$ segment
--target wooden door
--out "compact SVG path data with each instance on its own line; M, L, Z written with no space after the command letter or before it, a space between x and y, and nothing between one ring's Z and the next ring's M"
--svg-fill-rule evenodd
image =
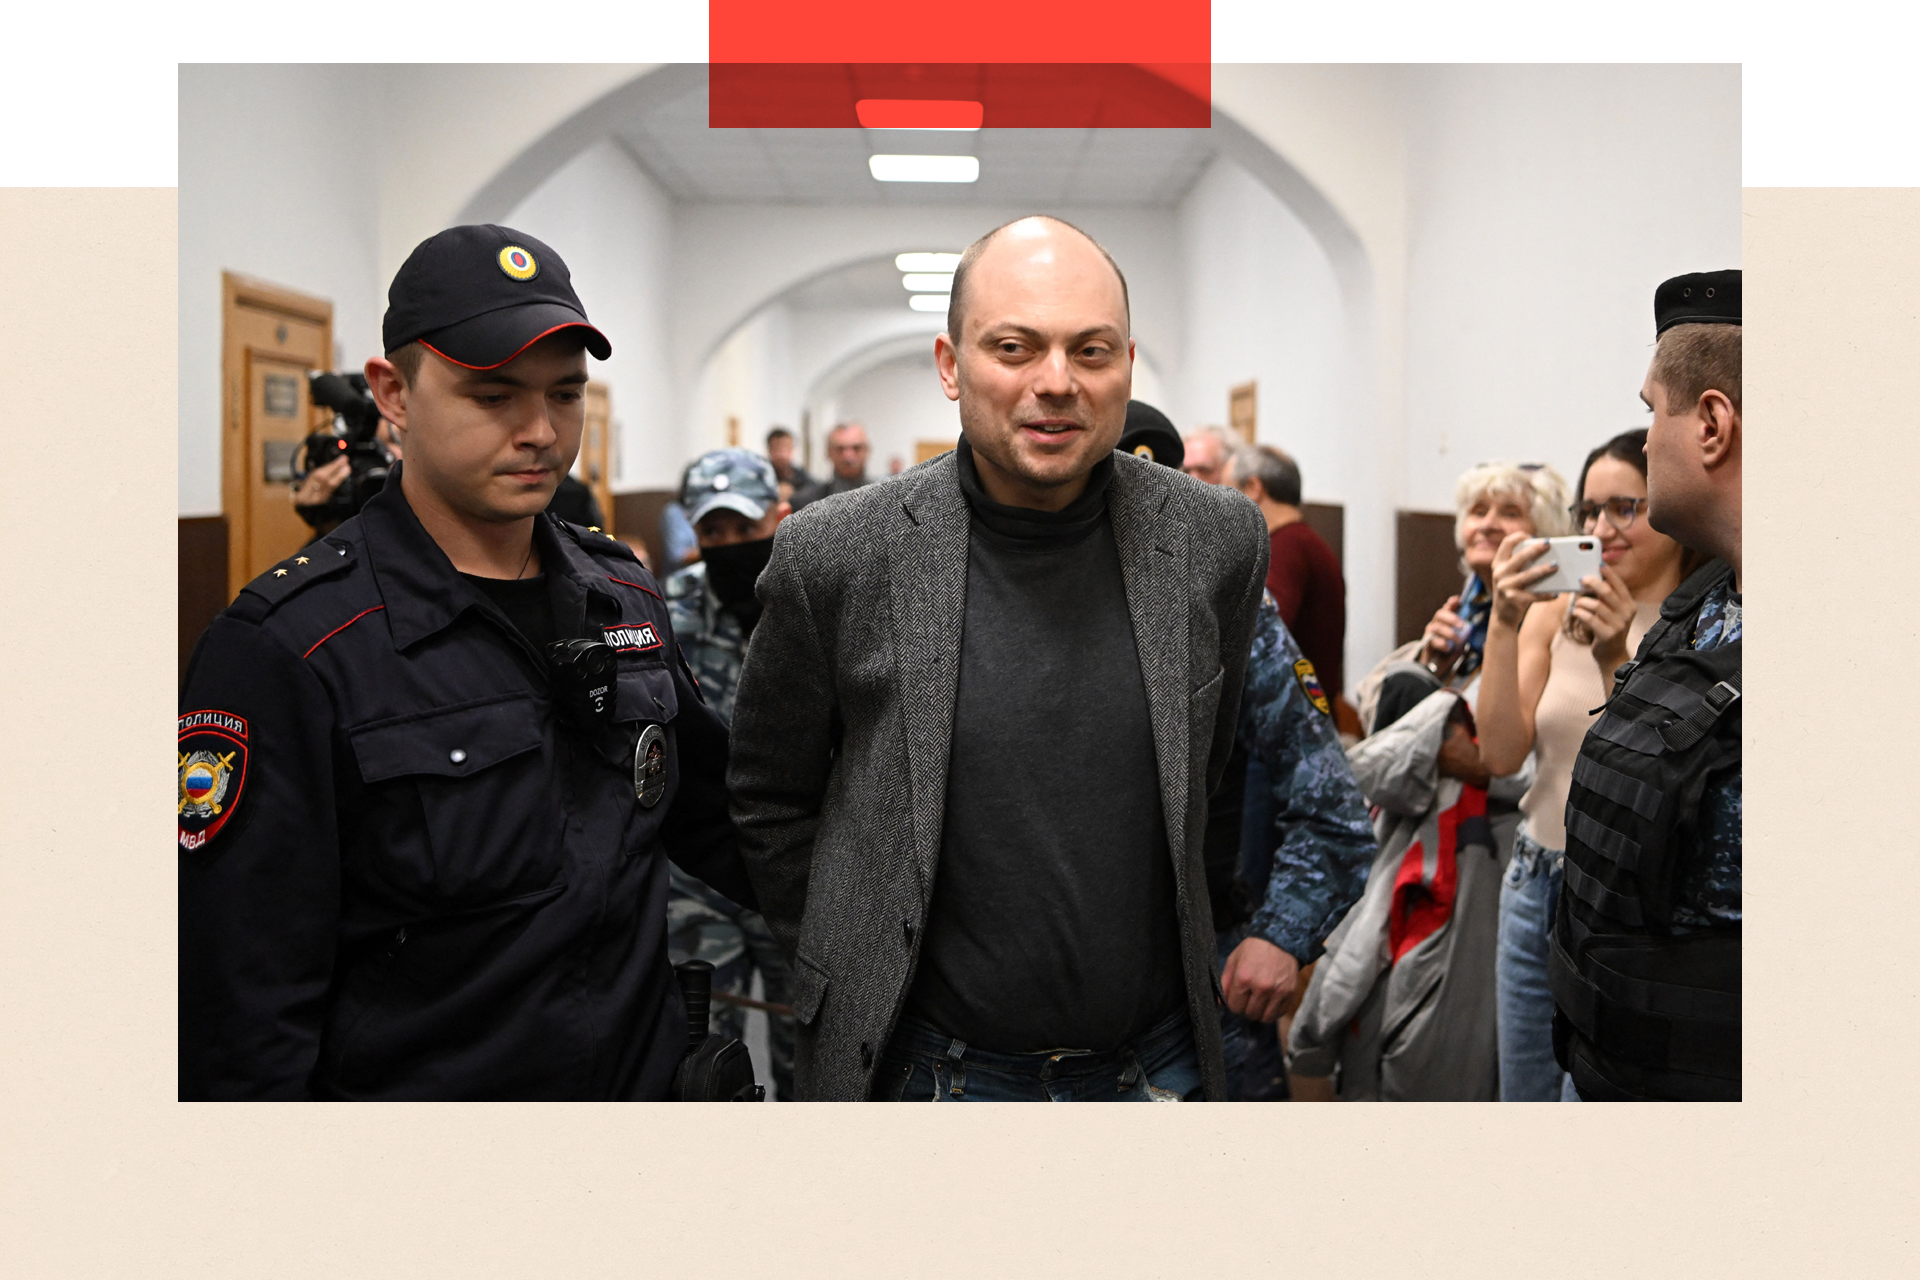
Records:
M613 466L610 391L605 383L589 380L584 390L585 422L579 453L573 474L591 490L605 522L604 532L615 533L616 517L611 484Z
M228 524L227 598L231 599L243 585L311 540L312 530L292 508L289 481L294 453L310 431L326 427L332 416L309 403L307 373L331 366L331 303L225 272L223 279L224 308L222 471L223 508Z

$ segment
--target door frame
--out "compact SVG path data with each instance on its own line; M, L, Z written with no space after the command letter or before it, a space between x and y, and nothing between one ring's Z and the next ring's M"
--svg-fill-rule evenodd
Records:
M321 327L323 351L330 362L333 352L332 305L329 301L229 271L222 271L222 350L221 441L222 510L228 524L226 594L229 602L248 579L246 560L250 543L250 515L247 498L248 452L246 446L244 417L247 398L247 344L241 340L231 317L241 308L276 313Z

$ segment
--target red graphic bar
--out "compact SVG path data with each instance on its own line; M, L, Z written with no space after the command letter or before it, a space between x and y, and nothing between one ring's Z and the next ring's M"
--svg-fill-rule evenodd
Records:
M968 13L944 5L878 0L709 0L709 63L992 63L1014 61L1045 63L1211 63L1211 0L1105 0L1095 9L1071 5L1026 5L1016 11Z
M973 101L898 99L862 99L855 102L856 117L861 126L872 129L975 130L982 127L984 112L983 104Z
M709 127L728 128L1209 128L1211 63L855 63L799 62L715 63L709 67ZM958 123L961 106L978 112L977 124ZM906 123L939 119L957 123Z

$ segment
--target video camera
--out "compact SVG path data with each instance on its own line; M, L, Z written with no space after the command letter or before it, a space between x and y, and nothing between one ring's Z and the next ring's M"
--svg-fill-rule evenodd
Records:
M396 458L376 434L382 420L363 373L311 372L308 376L312 403L335 411L333 429L309 434L302 448L305 464L293 472L296 486L311 472L343 456L349 459L349 474L324 504L296 504L296 511L317 530L334 525L356 514L384 486Z

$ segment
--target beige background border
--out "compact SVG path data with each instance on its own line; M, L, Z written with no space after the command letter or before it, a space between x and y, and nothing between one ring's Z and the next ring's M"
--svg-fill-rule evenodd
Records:
M174 875L166 818L174 689L175 198L172 190L0 190L6 269L0 335L13 485L0 507L6 549L4 841L0 882L0 1269L10 1276L1002 1275L1093 1276L1886 1276L1915 1274L1914 994L1903 952L1920 886L1905 813L1916 680L1896 668L1920 621L1899 529L1911 522L1920 331L1920 191L1748 191L1747 299L1756 335L1747 397L1755 420L1749 816L1748 1102L1720 1107L978 1108L559 1106L190 1106L173 1102Z

